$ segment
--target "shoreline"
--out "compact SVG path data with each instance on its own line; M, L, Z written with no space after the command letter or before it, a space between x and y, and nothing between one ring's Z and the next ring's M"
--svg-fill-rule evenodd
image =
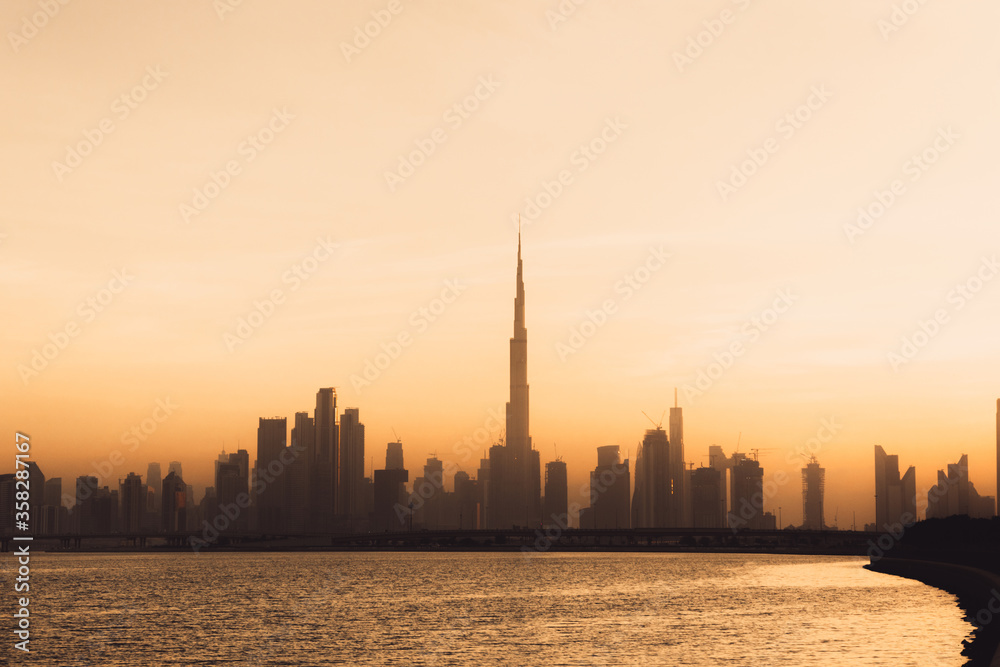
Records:
M885 557L872 560L865 568L871 571L915 580L957 596L959 605L966 615L966 620L975 625L972 641L965 643L961 654L968 659L966 667L1000 667L1000 614L990 611L990 601L995 600L992 607L1000 609L1000 575L979 568L945 562L900 558Z

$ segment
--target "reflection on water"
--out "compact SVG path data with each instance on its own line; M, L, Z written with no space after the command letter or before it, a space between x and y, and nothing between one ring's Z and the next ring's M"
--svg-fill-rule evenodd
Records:
M32 558L32 664L59 665L185 664L290 665L607 665L962 665L961 644L971 630L952 596L917 582L865 571L862 558L717 554L545 554L528 557L518 553L236 553L182 554L38 554Z

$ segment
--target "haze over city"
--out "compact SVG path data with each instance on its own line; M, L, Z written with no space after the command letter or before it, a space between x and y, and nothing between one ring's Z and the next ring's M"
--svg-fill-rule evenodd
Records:
M503 428L518 213L522 221L532 440L544 463L560 455L568 464L570 496L585 485L599 446L617 444L628 458L654 420L672 405L675 386L685 415L685 459L708 466L708 446L759 450L764 471L787 470L793 481L766 503L800 522L799 458L786 459L832 422L838 432L815 453L826 470L826 523L873 522L872 447L878 444L915 469L918 494L934 484L936 472L968 453L971 478L982 495L995 495L998 297L996 203L985 195L997 180L997 89L981 82L999 64L990 33L1000 11L990 4L924 6L895 30L884 29L891 2L841 8L742 2L706 7L586 3L565 17L553 7L406 4L361 48L355 34L385 3L338 7L302 2L302 11L245 3L221 14L209 3L177 2L166 8L114 3L65 5L37 35L14 45L0 66L19 91L1 135L8 154L1 171L9 192L0 220L5 326L0 347L5 430L29 432L45 476L72 480L133 443L127 434L138 426L144 438L113 477L180 460L199 498L220 450L254 449L258 419L313 409L317 388L337 386L338 407L359 407L374 468L397 433L412 470L433 454L454 461L457 443L476 438L477 454L459 465L470 474ZM150 434L140 429L164 405L173 406ZM10 2L10 16L31 15L35 2Z

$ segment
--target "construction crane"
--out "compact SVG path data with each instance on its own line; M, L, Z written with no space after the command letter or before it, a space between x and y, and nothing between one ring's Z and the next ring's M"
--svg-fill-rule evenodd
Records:
M664 411L659 422L660 423L655 422L648 414L643 411L641 411L644 416L654 425L657 430L662 430L662 425L663 419L667 411Z
M395 438L396 438L396 443L401 443L401 441L399 437L394 428L395 427L391 427L391 429Z
M777 448L752 448L750 451L752 452L754 461L759 461L759 452L764 451L764 452L771 451L775 451Z

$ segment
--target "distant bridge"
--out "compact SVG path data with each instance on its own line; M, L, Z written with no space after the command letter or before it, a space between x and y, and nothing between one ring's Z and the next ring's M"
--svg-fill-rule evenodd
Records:
M855 531L751 530L671 528L600 529L554 527L469 530L422 530L383 532L339 532L280 533L257 531L226 531L209 535L202 531L185 531L168 533L148 532L37 535L32 537L35 542L56 542L60 550L81 550L85 541L92 544L96 540L116 540L119 548L150 549L154 540L167 548L205 550L219 547L252 550L256 547L269 549L403 550L410 549L433 550L638 550L704 549L712 550L793 551L807 553L865 553L876 534ZM1 536L0 551L11 549L11 536Z

